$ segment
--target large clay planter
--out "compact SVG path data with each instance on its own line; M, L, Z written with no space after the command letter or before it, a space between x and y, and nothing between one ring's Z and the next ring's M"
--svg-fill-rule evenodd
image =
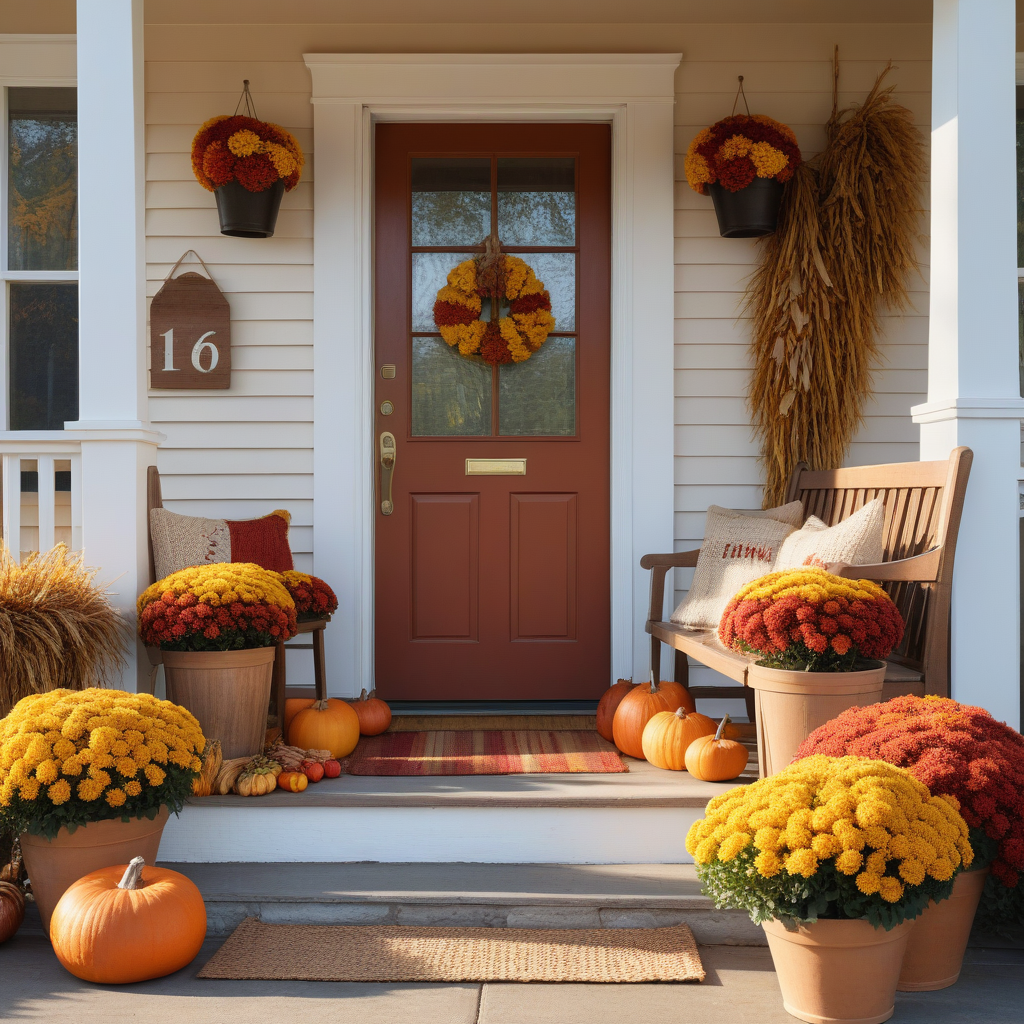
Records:
M198 720L206 738L220 740L224 759L258 755L263 750L271 688L275 648L266 647L238 651L210 652L161 652L165 673L167 699L188 709Z
M952 896L938 903L931 901L918 918L907 949L898 983L898 991L930 991L951 987L958 979L974 918L989 871L987 867L980 870L963 872L956 876Z
M162 833L169 816L168 808L164 805L154 819L132 818L127 823L118 818L93 822L77 828L71 834L63 827L52 840L25 833L20 836L21 849L32 891L40 912L44 929L48 935L51 915L61 896L75 881L94 870L115 865L126 865L133 857L142 856L149 865L155 864Z
M874 928L867 920L845 920L819 920L813 924L800 925L793 931L788 931L781 922L772 920L763 924L775 967L786 1011L799 1019L816 1024L831 1022L847 1024L880 1024L892 1017L897 983L905 949L915 921L906 921L889 931Z
M791 762L798 748L811 732L848 708L871 705L880 701L886 668L884 662L873 662L870 669L851 672L812 672L775 669L750 664L746 683L755 690L756 726L760 773L761 778L778 773Z

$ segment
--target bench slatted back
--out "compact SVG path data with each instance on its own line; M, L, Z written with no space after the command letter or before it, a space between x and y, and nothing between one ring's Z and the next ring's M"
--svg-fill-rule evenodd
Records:
M882 499L885 510L883 533L884 561L889 562L917 555L937 547L942 548L935 582L893 582L884 584L907 623L903 643L892 659L924 673L927 693L948 693L949 612L954 553L972 456L968 448L955 449L948 460L853 467L827 471L810 471L804 464L797 467L790 481L786 501L801 500L806 516L815 515L830 526L840 523L877 496Z

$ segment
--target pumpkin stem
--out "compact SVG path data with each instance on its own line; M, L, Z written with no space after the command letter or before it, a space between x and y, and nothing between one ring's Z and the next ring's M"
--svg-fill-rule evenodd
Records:
M713 740L718 741L722 738L726 726L731 720L729 714L726 713L719 724Z
M359 702L363 702L368 699L367 690L364 688L362 688L359 698L358 697Z
M653 668L650 673L650 693L652 694L656 693L660 691L660 685L656 684L654 677Z
M129 863L122 878L117 887L124 890L136 890L142 888L142 871L145 866L145 862L143 857L139 856L132 859Z
M314 701L311 707L318 711L326 711L329 707L329 699L324 699L315 701Z
M688 713L685 708L679 706L674 713L676 717L682 720L688 717Z

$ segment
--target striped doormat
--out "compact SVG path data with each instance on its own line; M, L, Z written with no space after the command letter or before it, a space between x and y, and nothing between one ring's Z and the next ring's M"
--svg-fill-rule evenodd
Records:
M362 737L353 753L342 761L342 772L352 775L375 776L428 776L557 773L620 773L629 771L616 748L592 731L506 730L391 732L373 737Z

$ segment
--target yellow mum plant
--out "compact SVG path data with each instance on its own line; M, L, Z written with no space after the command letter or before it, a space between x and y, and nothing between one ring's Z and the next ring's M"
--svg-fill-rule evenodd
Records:
M955 797L936 796L904 770L881 761L851 756L837 758L818 755L799 760L778 774L714 797L687 835L686 848L694 858L703 887L719 906L746 909L756 924L776 918L812 921L822 918L864 918L876 927L889 929L920 914L930 900L940 901L951 894L955 873L971 864L974 854Z
M155 817L162 805L179 812L200 769L205 740L197 719L183 707L147 694L92 688L79 691L60 689L23 698L0 723L0 826L17 834L25 831L52 839L63 825L70 831L89 822L114 818Z

